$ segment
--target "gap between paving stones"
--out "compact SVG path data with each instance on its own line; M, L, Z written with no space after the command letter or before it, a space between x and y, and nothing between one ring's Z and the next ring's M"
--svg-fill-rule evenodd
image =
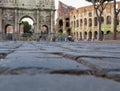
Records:
M110 76L108 74L112 72L120 72L120 69L110 69L108 70L108 69L100 68L95 66L96 66L90 63L85 61L85 60L81 59L81 57L76 60L78 62L84 65L86 65L87 67L89 67L94 70L94 75L98 77L103 77L103 78L112 79L112 80L119 81L120 82L120 75L116 73L116 75L115 76ZM91 61L92 61L92 60ZM116 75L117 75L117 76ZM118 75L119 75L119 76Z
M74 57L67 55L65 55L62 53L57 52L59 53L53 53L53 54L61 56L65 58L72 59L72 60L84 65L85 66L89 67L91 70L90 72L89 70L90 74L88 75L93 75L94 76L103 78L110 79L120 82L120 78L119 77L117 78L110 77L108 76L106 71L98 69L98 68L93 65L92 65L88 63L83 60L79 59L82 57L95 58L104 58L102 57L87 56L80 56ZM110 58L110 57L103 57L106 58ZM112 58L114 57L111 57L111 59ZM116 58L116 57L115 56L115 58ZM116 71L116 70L115 69L115 71ZM117 69L117 71L118 71L118 70ZM57 72L56 71L56 73L57 73ZM58 71L58 73L59 73L59 72ZM84 75L84 72L83 73ZM81 72L81 74L82 74L82 73Z
M11 54L12 53L18 48L23 45L21 44L17 46L11 50L7 53L0 53L0 59L5 59L7 55Z
M51 71L47 68L35 67L21 67L23 68L13 69L5 68L1 68L0 73L0 74L5 75L16 75L23 74L34 75L40 73L47 73Z
M83 75L86 74L86 75L88 74L88 75L95 75L95 71L99 71L96 69L92 67L89 66L82 63L81 64L83 64L85 66L89 67L90 69L92 69L92 70L87 71L86 73L85 71L77 72L78 75L82 75L83 74ZM79 64L80 62L77 61L77 60L79 57L78 58L74 58L69 56L65 56L63 53L60 52L56 52L56 53L51 53L55 55L58 55L64 57L64 58L72 59L74 61L78 62ZM66 74L67 72L62 72L62 71L61 72L59 71L59 72L55 72L55 73L62 73L62 74ZM72 72L74 75L76 72L74 71L74 72ZM94 70L93 69L94 69ZM87 74L86 74L87 73Z
M75 60L78 62L88 67L94 71L91 72L93 72L92 76L93 75L97 77L100 77L110 79L117 81L119 81L120 83L120 78L118 77L119 78L115 77L110 77L106 74L111 71L102 70L101 68L101 70L94 66L95 65L90 64L79 58L80 59ZM120 71L118 70L111 70L114 71Z
M0 68L0 74L5 75L15 75L24 74L31 75L42 74L40 73L44 74L42 73L55 74L61 74L74 75L91 75L91 72L88 70L85 71L81 70L82 71L78 70L70 70L72 69L68 70L54 70L46 68L32 67L25 67L27 68L22 68L10 70L9 68Z

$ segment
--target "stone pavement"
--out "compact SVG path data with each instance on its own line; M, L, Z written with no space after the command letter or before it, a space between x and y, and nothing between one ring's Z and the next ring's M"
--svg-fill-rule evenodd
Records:
M120 43L106 42L103 43L99 42L47 42L43 42L29 41L25 42L19 41L13 42L15 41L6 41L8 42L3 41L5 42L0 42L0 91L114 91L120 91Z

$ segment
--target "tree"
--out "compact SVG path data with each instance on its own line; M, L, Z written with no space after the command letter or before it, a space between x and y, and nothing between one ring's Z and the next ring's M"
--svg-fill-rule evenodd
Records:
M116 0L113 0L114 4L114 26L113 35L113 39L116 40L117 39L116 35L117 29L117 25L118 19L117 18L120 11L120 9L117 9L116 4Z
M97 17L98 23L98 29L99 27L98 36L98 40L100 40L101 42L102 38L102 32L101 28L102 20L102 16L103 12L107 5L110 1L114 1L112 0L85 0L92 3L94 7L95 12Z
M31 30L31 25L27 22L29 21L23 21L20 23L24 25L24 33L31 33L30 28Z

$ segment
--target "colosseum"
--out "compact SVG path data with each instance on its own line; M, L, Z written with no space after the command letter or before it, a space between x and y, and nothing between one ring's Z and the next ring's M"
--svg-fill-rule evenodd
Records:
M96 14L94 10L94 8L91 4L90 6L81 7L77 9L70 10L67 14L67 17L62 14L61 17L59 13L57 14L59 15L57 19L58 19L57 22L57 30L60 31L61 29L60 24L63 28L63 33L67 33L65 34L70 35L76 40L89 40L93 39L97 40L98 38L98 23ZM109 3L103 13L102 18L102 38L105 40L114 38L113 37L113 32L114 16L113 3ZM120 13L118 16L117 34L117 39L120 39L120 25L119 21ZM119 9L120 7L120 2L117 2L117 5ZM69 19L69 21L70 26L67 26L67 24L68 20L65 19ZM60 8L62 7L59 7L58 12L61 12L62 12ZM61 25L61 20L63 23L63 25ZM67 6L70 7L72 6Z

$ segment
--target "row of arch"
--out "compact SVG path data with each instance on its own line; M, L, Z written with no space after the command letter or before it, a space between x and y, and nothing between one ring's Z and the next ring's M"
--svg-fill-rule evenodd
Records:
M70 27L70 20L71 19L67 18L64 20L65 22L65 26L68 27ZM59 22L59 27L62 27L64 24L64 23L62 19L60 19Z
M85 39L86 40L90 39L88 40L94 39L98 39L98 31L93 31L95 32L90 31L88 32L84 31L86 32L75 32L71 35L75 37L75 39L81 40ZM106 35L111 34L110 30L109 29L106 33ZM105 33L102 31L101 30L102 34L102 39Z
M84 18L84 19L81 19L80 20L75 18L75 16L74 19L71 21L71 25L72 27L79 27L84 25L84 26L87 26L88 25L89 27L96 26L98 25L98 20L97 17L94 17L94 18ZM111 24L112 23L112 19L111 16L108 16L106 17L106 24ZM103 23L105 22L105 18L104 17L101 17L101 21ZM119 24L119 19L117 19L117 24ZM94 21L94 22L93 21ZM93 24L94 23L94 24Z
M35 22L35 21L32 17L28 16L24 16L18 21L20 22L19 25L19 32L18 30L19 33L24 32L23 29L23 24L22 26L21 21L28 21L29 25L30 23L32 27L33 25L33 29L35 25L34 26ZM6 24L4 30L5 35L6 34L15 32L14 31L14 27L16 27L11 24ZM47 34L49 31L48 26L43 24L42 26L43 32L44 30ZM27 20L24 20L25 19ZM31 22L32 22L32 23L31 24Z

